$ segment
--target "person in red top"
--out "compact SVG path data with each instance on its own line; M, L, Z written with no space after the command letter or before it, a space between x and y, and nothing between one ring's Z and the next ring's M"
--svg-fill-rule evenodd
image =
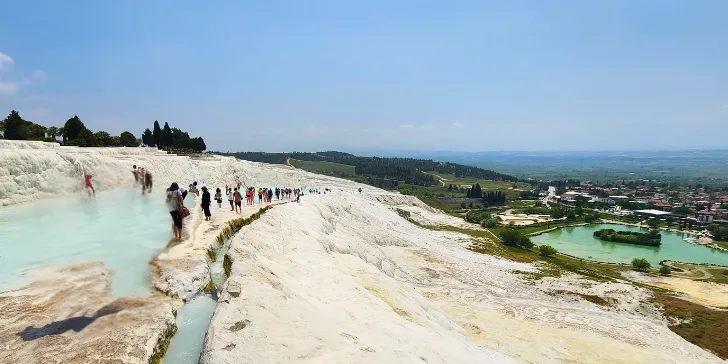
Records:
M93 193L93 196L95 196L95 190L91 182L92 177L93 176L87 173L85 174L84 175L85 183L85 187L88 189L90 189L89 195L90 197Z

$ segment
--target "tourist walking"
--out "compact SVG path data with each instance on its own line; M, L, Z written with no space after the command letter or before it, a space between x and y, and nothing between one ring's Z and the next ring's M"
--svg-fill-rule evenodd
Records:
M173 225L172 227L174 238L178 241L182 241L182 213L181 211L184 206L183 203L183 198L177 183L172 183L167 190L166 199L166 204L173 221Z
M238 188L235 188L233 195L235 203L235 212L240 213L242 213L242 205L241 207L242 201L242 196Z
M267 192L268 192L268 197L267 195L268 203L272 203L273 190L270 187Z
M197 186L197 182L196 181L194 182L189 187L189 191L199 197L199 190Z
M222 202L222 196L221 189L219 188L216 189L215 199L218 204L219 208L221 208Z
M201 206L203 210L205 218L205 221L210 221L211 215L210 211L211 197L209 192L205 185L201 188L202 192Z
M227 192L227 196L230 206L230 211L234 211L234 194L232 189L228 187Z

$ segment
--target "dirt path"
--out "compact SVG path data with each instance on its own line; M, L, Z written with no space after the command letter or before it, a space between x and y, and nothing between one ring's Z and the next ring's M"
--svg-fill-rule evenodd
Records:
M698 280L702 280L709 279L713 277L712 274L707 271L702 267L698 265L694 265L692 271L696 271L702 274L702 276L696 277L691 276L689 277L681 277L684 278ZM669 261L665 261L663 264L673 269L679 269L683 270L685 269L674 265L675 262Z
M286 165L293 168L294 169L296 169L296 167L292 165L290 161L292 160L290 159L292 158L288 157L285 162L285 166Z
M423 173L431 175L437 178L439 181L442 187L446 185L446 179L445 179L441 176L434 173L428 172L423 172Z

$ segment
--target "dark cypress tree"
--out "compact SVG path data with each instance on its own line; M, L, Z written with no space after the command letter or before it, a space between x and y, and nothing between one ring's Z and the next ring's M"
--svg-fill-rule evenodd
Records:
M154 144L154 140L152 130L151 132L148 128L146 129L145 129L142 135L142 143L147 146L153 146Z
M153 135L153 145L161 149L162 145L162 139L163 141L162 135L162 131L160 127L159 122L155 119L152 133Z
M173 144L173 136L172 131L167 122L165 122L164 127L162 130L162 145L166 147L168 151L169 149Z

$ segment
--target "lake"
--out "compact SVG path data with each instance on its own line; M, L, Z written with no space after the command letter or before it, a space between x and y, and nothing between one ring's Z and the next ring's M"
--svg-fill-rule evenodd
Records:
M645 231L645 229L631 226L612 224L595 224L579 227L567 227L532 237L532 241L538 245L549 245L555 248L560 252L580 258L603 262L630 264L633 258L646 258L651 264L656 265L663 260L671 260L689 263L707 263L728 266L728 252L687 243L684 239L691 236L687 234L661 231L662 238L660 247L651 247L620 243L606 242L594 237L593 233L598 230L610 228L619 231Z

